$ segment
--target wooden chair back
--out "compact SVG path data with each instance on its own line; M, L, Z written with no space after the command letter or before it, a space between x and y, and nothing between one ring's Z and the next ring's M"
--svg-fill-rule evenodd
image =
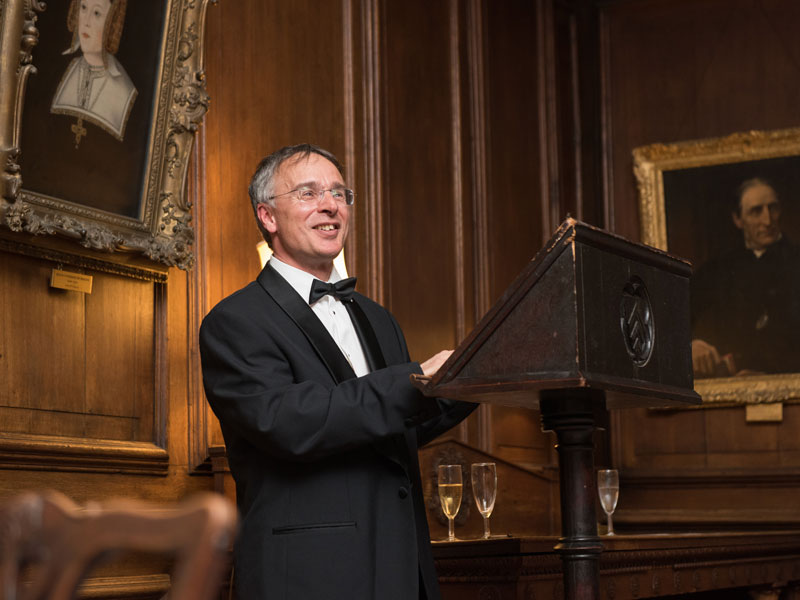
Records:
M172 508L133 500L117 500L79 506L59 492L27 492L0 502L0 600L72 600L89 569L108 552L127 550L173 556L175 560L169 596L170 600L208 600L218 596L222 576L228 565L228 552L236 531L236 511L230 501L217 494L201 494L187 499Z

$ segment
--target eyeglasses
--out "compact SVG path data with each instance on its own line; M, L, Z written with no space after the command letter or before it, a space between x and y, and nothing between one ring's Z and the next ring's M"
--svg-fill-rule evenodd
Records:
M330 192L333 199L338 203L349 205L353 205L355 197L354 191L350 189L340 187L328 189L318 189L311 187L303 186L281 194L270 196L267 200L271 200L285 195L294 194L296 199L302 203L310 203L315 201L319 202L323 199L326 192Z

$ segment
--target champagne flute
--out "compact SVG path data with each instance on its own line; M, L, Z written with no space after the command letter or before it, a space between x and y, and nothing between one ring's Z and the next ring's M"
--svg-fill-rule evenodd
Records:
M444 513L448 520L448 541L455 541L454 530L454 519L460 507L462 498L462 478L461 465L438 465L438 492L441 505Z
M611 469L602 469L598 471L598 491L601 505L607 516L608 530L606 535L614 535L612 516L617 504L619 492L619 480L617 470Z
M471 480L474 499L478 509L484 520L484 539L490 538L490 532L489 519L494 507L496 496L497 482L496 463L475 463L471 465Z

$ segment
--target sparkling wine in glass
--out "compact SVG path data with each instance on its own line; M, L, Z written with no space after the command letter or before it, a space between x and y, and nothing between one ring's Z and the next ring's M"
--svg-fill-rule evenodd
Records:
M496 496L497 482L496 463L475 463L471 465L471 480L474 499L478 509L484 520L484 538L488 539L490 535L489 519L494 507Z
M439 465L438 470L438 490L440 502L444 513L448 520L448 540L451 541L455 540L454 531L454 519L460 507L462 498L462 478L461 465Z
M617 470L611 469L602 469L598 471L598 492L602 508L607 516L608 528L607 535L614 535L612 516L617 504L619 492L619 479Z

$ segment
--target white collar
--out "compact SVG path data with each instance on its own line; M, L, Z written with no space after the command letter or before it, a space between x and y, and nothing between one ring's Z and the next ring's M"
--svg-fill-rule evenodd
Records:
M765 253L769 246L764 247L760 249L755 249L751 247L746 245L747 248L752 251L757 259L760 259L763 254ZM770 245L770 246L778 243L782 238L782 231L774 243Z
M281 261L274 256L270 256L269 263L283 277L307 303L310 294L312 283L317 278L311 274L307 272L287 264ZM334 265L327 283L335 283L343 279Z
M120 64L116 59L114 55L109 53L105 53L105 59L106 69L108 73L112 77L118 77L121 73L121 68Z

